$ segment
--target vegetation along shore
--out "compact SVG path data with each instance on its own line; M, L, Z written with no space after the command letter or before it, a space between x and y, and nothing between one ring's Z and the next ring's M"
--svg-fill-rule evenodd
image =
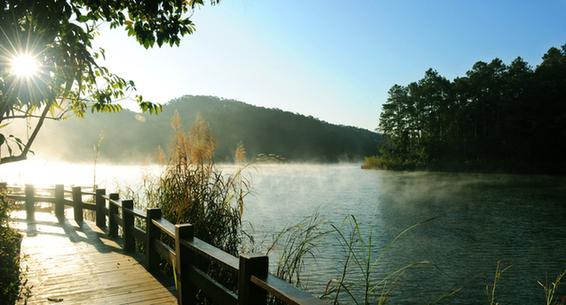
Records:
M389 91L387 102L383 105L378 130L384 134L379 154L366 158L363 168L402 170L455 171L470 172L496 172L530 174L566 174L566 85L566 44L560 48L551 47L543 57L543 62L534 69L519 56L508 65L497 58L488 63L479 61L463 76L450 81L432 69L427 70L423 78L404 86L395 84Z

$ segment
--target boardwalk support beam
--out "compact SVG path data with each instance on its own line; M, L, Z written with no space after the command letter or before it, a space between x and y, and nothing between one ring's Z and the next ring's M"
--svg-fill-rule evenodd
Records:
M105 207L105 198L103 197L106 193L105 189L96 189L95 201L96 207L96 225L100 228L104 228L105 226L105 214L103 211Z
M241 254L239 260L239 268L238 291L238 305L265 305L267 301L267 291L263 289L251 282L251 276L261 277L263 278L267 276L268 270L268 257L260 254Z
M134 225L133 202L133 200L122 200L122 216L124 224L123 227L123 235L124 251L135 251L135 241L134 237L132 233L132 228Z
M55 214L58 220L61 222L64 220L65 215L64 189L64 185L59 184L55 186Z
M117 237L118 235L118 225L115 220L114 215L118 214L118 206L110 201L109 205L109 209L108 222L109 222L108 235L113 237ZM118 201L119 199L119 194L117 193L112 193L109 198L113 201Z
M26 219L29 221L34 221L35 219L35 212L34 191L34 186L31 184L26 184L25 187L25 193Z
M175 263L177 275L177 293L178 303L181 305L191 304L190 305L196 304L196 297L198 290L196 286L190 282L189 275L190 266L193 264L194 258L193 251L190 251L186 246L181 243L182 239L189 241L192 241L194 237L194 228L192 224L177 224L175 227L175 245L176 259Z
M147 237L146 248L146 268L151 274L159 269L159 254L154 246L154 240L159 239L160 229L153 223L153 219L160 219L162 214L161 213L161 209L151 208L147 208L146 227L146 233Z
M77 224L82 225L83 221L83 212L81 187L77 186L72 188L73 203L74 209L74 218L77 223Z

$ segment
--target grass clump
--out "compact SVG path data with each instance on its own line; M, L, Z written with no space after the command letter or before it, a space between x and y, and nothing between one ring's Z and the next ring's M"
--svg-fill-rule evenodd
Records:
M486 286L486 291L489 305L499 304L500 303L495 303L495 291L500 279L502 274L512 266L509 266L502 270L500 268L500 262L497 263L497 264L495 276L493 285L490 285Z
M343 221L340 227L333 226L335 231L338 235L339 241L346 251L346 257L340 278L329 281L326 290L323 295L323 298L331 300L334 305L348 300L356 304L385 304L389 294L395 286L396 282L406 269L418 264L428 263L425 261L412 263L400 268L380 279L375 279L373 275L379 262L387 251L396 241L400 237L412 229L433 219L425 220L406 229L396 236L381 252L377 258L373 258L372 255L375 251L372 241L373 231L373 222L369 231L369 235L366 240L354 215L348 215Z
M545 293L545 297L546 305L561 305L566 303L566 298L562 297L561 299L557 298L556 295L557 289L561 282L562 278L566 275L566 271L563 272L563 273L557 276L556 280L549 285L548 286L543 284L539 281L536 282L543 287Z
M209 124L198 115L188 132L183 129L179 115L176 111L171 120L173 131L168 145L165 150L159 146L154 157L160 165L162 171L158 177L145 176L142 186L135 190L129 187L122 188L121 194L133 198L138 208L161 208L162 217L175 224L191 223L194 229L194 236L236 257L243 252L247 242L253 243L253 238L242 229L242 215L244 208L244 198L251 193L251 185L246 171L258 162L276 160L278 158L264 155L245 163L245 150L242 142L238 143L235 153L237 167L233 173L225 173L214 164L214 151L217 145L216 138ZM225 286L232 289L236 289L236 280L234 276L211 262L197 257L196 266ZM172 267L163 262L162 268L173 277ZM172 241L166 236L162 236L162 240L172 246Z
M214 150L218 144L207 122L206 124L199 115L188 133L183 132L178 112L172 118L173 133L169 146L170 155L159 180L159 187L155 189L156 207L161 208L163 217L175 224L190 223L194 226L195 236L233 255L237 255L240 248L242 238L241 219L243 208L243 199L250 191L249 184L242 180L241 169L235 174L227 175L217 168L213 162ZM160 159L165 160L161 154Z
M333 230L326 229L328 224L326 221L321 221L318 214L314 214L306 217L294 225L284 227L274 238L271 244L267 249L267 255L275 251L278 255L277 263L273 274L278 277L306 291L308 284L302 280L304 274L305 260L309 258L316 259L316 254L315 252L317 248Z

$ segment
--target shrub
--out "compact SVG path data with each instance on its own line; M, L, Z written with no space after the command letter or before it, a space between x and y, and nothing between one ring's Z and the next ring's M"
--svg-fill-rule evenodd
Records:
M9 219L12 208L11 202L4 194L5 190L2 188L0 195L0 304L13 304L20 299L20 291L23 286L20 282L21 275L20 268L20 255L21 235L15 229L10 227Z
M178 113L174 114L171 124L174 130L169 147L170 155L153 195L156 200L151 201L158 206L149 206L161 208L163 217L175 224L184 223L193 223L195 236L233 255L237 255L241 244L241 217L243 209L243 199L250 192L249 183L242 177L241 168L234 174L227 175L217 168L213 162L214 150L217 144L209 125L198 116L189 133L183 131ZM164 154L162 149L159 155ZM161 156L161 160L166 159Z
M160 176L156 178L146 177L140 190L125 189L129 196L133 195L137 205L143 208L161 208L162 217L175 224L188 223L193 224L194 236L237 257L244 249L245 240L254 240L243 231L241 221L244 205L243 199L251 192L249 180L245 171L259 161L278 160L277 156L261 156L245 164L245 150L242 143L239 143L235 152L238 165L234 173L228 174L221 171L214 163L214 150L217 144L216 139L209 125L198 115L189 132L184 132L179 115L176 111L171 122L173 132L167 148L169 155L159 146L155 158L163 168ZM208 261L197 259L196 265L206 273L227 287L236 289L236 280L233 275ZM167 273L172 274L172 266L163 263L162 267ZM172 241L164 236L163 241L172 245Z

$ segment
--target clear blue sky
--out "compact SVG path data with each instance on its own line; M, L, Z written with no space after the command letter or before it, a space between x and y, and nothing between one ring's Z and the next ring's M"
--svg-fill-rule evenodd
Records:
M547 1L543 0L441 0L435 1L407 0L356 0L346 1L324 0L223 0L220 5L203 7L195 12L192 19L198 31L193 35L185 36L180 47L165 47L145 50L122 30L103 29L95 44L106 49L106 60L102 64L124 78L134 80L145 99L161 103L183 95L210 95L239 100L250 104L310 115L331 123L354 126L374 130L378 125L381 106L387 99L387 91L395 84L405 85L422 78L426 69L433 68L450 80L463 75L478 61L488 62L497 57L507 64L520 55L535 68L548 48L566 45L566 0Z

